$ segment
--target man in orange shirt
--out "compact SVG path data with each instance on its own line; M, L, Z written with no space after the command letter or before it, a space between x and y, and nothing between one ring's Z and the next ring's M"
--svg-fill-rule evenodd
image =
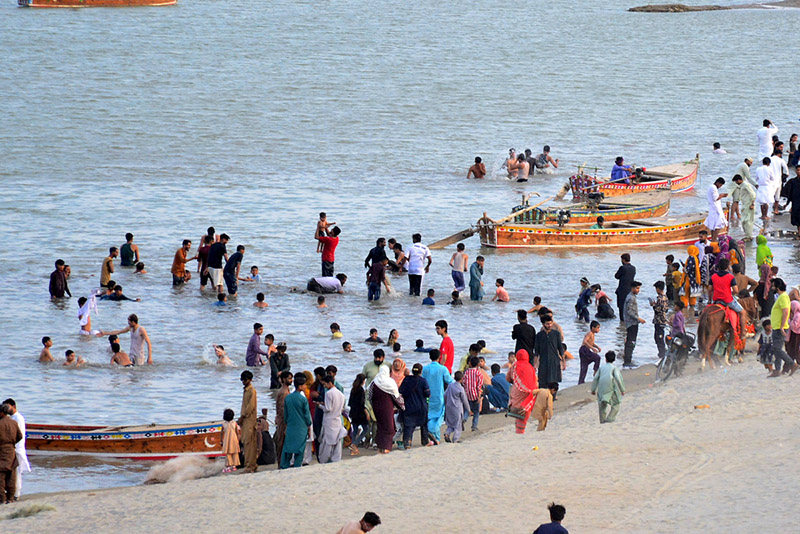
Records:
M454 344L448 333L448 323L444 320L438 320L435 324L436 333L442 337L442 341L439 350L441 354L441 358L440 363L446 367L451 374L454 361Z
M173 282L173 286L179 286L191 279L191 273L186 270L186 262L199 259L197 255L191 258L187 258L192 243L191 240L185 239L182 244L182 247L176 251L171 270Z

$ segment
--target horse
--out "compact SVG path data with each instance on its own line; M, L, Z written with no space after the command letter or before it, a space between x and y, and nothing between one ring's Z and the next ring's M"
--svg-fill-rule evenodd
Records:
M714 345L719 339L732 337L733 332L724 312L724 305L712 304L705 307L698 320L697 339L697 345L702 357L702 366L704 370L707 360L711 368L715 368L711 358ZM758 308L755 298L742 291L738 301L746 313L746 323L753 324L758 320ZM730 360L735 344L731 338L725 356L725 364L730 365ZM746 332L742 331L739 336L744 340Z

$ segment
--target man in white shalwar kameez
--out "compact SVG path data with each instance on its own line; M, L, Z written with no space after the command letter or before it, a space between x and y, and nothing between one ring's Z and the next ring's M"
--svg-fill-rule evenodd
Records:
M31 471L29 462L27 456L25 445L25 440L26 426L24 417L17 411L15 400L9 398L2 403L10 406L12 413L9 418L16 421L22 434L22 440L15 445L16 454L19 465L16 470L16 481L15 498L19 498L21 494L22 482L22 473Z
M342 422L342 413L345 403L344 394L335 388L335 380L329 375L322 379L323 386L326 388L325 401L322 406L323 414L322 426L318 457L319 463L337 462L341 460L342 448L342 440L347 434Z
M762 128L757 130L757 135L759 146L758 161L761 161L763 158L772 156L773 150L773 142L772 137L778 133L778 129L769 119L764 119Z
M774 195L772 173L770 166L771 160L768 156L761 160L762 166L757 169L756 173L757 185L758 189L756 197L756 201L760 207L763 231L768 230L772 212L770 208L774 201Z
M616 356L614 351L608 351L605 356L606 362L598 370L595 374L593 379L591 391L592 395L597 395L599 412L600 424L614 422L618 413L621 402L621 398L625 393L625 387L621 372L613 363L615 360Z
M707 189L707 199L709 207L708 215L704 222L705 226L711 231L711 241L717 241L717 237L719 230L727 227L728 223L722 207L721 199L727 197L727 193L719 194L719 189L723 186L725 182L724 178L720 177Z
M784 177L789 178L788 165L782 157L782 152L776 150L770 159L770 170L772 175L772 179L774 198L774 213L779 215L779 201L784 182Z

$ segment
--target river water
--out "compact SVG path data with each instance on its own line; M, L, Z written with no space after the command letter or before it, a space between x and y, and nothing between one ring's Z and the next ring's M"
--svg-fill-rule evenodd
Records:
M507 304L486 301L457 308L444 307L450 287L449 250L433 251L433 267L423 286L436 288L437 307L429 308L406 296L406 279L392 279L399 293L367 304L362 260L377 236L394 237L407 246L416 231L429 243L471 225L485 212L496 219L508 213L524 193L553 193L582 161L608 170L615 156L649 167L702 156L698 190L674 199L674 211L704 211L703 191L718 174L728 178L738 161L757 152L755 133L765 115L777 123L784 139L797 127L795 59L789 53L764 54L765 27L775 48L796 31L797 11L776 10L650 15L624 12L632 3L613 0L599 4L452 1L430 5L403 2L185 1L172 8L57 10L20 9L3 0L0 24L4 52L0 62L1 220L3 226L0 394L14 397L29 422L92 424L175 423L218 419L225 407L239 408L244 350L256 320L288 345L294 371L334 363L347 386L372 352L362 341L373 326L384 336L397 327L404 352L419 338L436 345L435 320L447 319L459 356L479 337L496 353L489 361L504 362L517 310L539 294L565 330L567 344L576 353L586 326L574 322L573 306L582 275L613 292L619 251L533 252L481 250L476 237L466 241L469 256L486 255L486 287L502 276L513 301ZM120 267L113 278L141 303L101 303L94 328L123 328L127 314L136 312L154 343L154 367L110 369L105 339L79 340L76 298L55 304L47 298L47 280L56 257L72 265L71 289L76 297L95 288L108 247L121 245L126 231L134 232L149 273L141 278ZM214 294L199 292L197 279L179 290L170 286L170 260L184 238L197 242L209 224L247 247L244 265L259 264L266 283L245 286L224 312L212 306ZM146 465L34 459L26 493L141 483ZM346 295L329 297L330 308L318 311L311 296L289 292L320 270L312 233L321 209L343 229L336 270L350 275ZM508 148L539 150L548 143L563 172L523 184L509 183L498 169ZM681 248L632 250L645 296L651 296L666 253L686 256ZM40 337L52 336L57 359L72 348L90 362L80 370L37 364ZM613 321L603 325L598 341L603 350L622 347L622 330ZM797 254L789 244L772 247L786 274L797 275ZM211 364L210 343L223 344L239 366L222 370ZM493 169L489 180L465 181L463 175L477 154ZM642 327L636 360L653 362L652 328ZM357 351L346 355L327 329L336 320ZM261 405L270 406L267 373L256 372ZM258 290L267 293L268 310L257 310L251 305ZM577 382L576 362L566 372L563 386ZM711 142L720 141L730 155L711 155ZM409 352L408 365L424 358ZM643 298L643 316L652 318Z

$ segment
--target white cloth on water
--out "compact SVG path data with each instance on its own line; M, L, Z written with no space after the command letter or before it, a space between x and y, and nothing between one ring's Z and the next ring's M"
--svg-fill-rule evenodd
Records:
M94 290L89 296L87 300L82 307L78 310L78 317L80 322L80 326L85 326L89 321L91 313L94 312L96 315L98 311L97 304L97 294Z
M719 191L716 185L711 184L707 191L707 198L709 206L709 212L707 217L704 222L705 226L710 230L722 229L726 227L728 223L722 208Z

